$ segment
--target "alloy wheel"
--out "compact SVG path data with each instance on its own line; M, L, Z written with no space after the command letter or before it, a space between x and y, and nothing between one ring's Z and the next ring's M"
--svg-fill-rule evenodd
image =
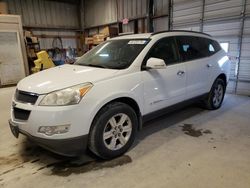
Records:
M214 91L213 104L216 108L217 107L220 105L223 98L224 90L222 85L220 84L219 84L215 87Z
M132 124L131 120L128 115L127 115L123 113L120 113L115 115L110 118L105 126L103 134L103 140L106 147L111 150L117 150L121 148L126 145L126 144L130 138L132 130Z

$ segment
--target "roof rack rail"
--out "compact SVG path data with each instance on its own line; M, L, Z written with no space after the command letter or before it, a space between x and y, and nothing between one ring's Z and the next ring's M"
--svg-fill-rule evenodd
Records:
M152 33L151 36L162 33L173 32L183 32L192 33L196 33L206 35L210 37L212 36L206 33L196 31L184 30L164 30L166 31L161 31Z

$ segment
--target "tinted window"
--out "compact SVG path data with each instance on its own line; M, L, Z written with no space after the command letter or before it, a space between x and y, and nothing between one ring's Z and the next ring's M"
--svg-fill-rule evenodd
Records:
M219 44L215 41L210 39L204 38L199 38L203 40L203 44L205 45L205 49L207 49L203 52L206 53L206 56L210 56L214 54L220 50L221 48Z
M151 49L148 55L147 59L149 59L151 57L162 59L165 61L166 65L172 64L178 62L179 60L177 51L174 38L173 37L170 37L162 39L155 44Z
M176 38L180 54L183 60L186 61L201 58L208 56L208 48L206 44L203 39L203 38L198 37L186 36L177 36Z
M219 43L215 41L210 39L206 39L208 42L209 50L209 54L212 55L217 52L221 50L221 47Z
M176 38L179 50L181 56L183 61L185 61L197 59L207 57L212 55L219 51L221 48L218 42L214 41L215 40L205 38L189 36L177 36Z

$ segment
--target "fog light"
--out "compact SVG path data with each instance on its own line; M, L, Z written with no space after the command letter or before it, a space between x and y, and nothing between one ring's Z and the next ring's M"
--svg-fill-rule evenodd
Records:
M38 130L39 133L42 133L48 136L51 136L55 134L61 134L65 133L69 131L70 125L60 125L56 126L40 126Z

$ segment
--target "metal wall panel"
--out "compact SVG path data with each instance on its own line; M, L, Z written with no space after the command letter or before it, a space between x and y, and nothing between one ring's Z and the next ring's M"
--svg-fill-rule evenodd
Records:
M199 33L200 29L200 25L197 24L191 25L190 24L186 26L174 26L173 29L176 30L185 30L194 31L198 31Z
M249 51L250 47L250 22L248 17L245 21L243 36L241 48L241 57L239 57L240 53L240 41L241 37L242 17L243 8L244 4L244 0L197 0L193 1L189 0L173 0L173 29L181 29L197 31L202 31L209 34L213 36L220 42L225 42L229 43L229 49L228 54L231 60L230 81L228 87L228 92L235 92L237 84L237 93L242 94L250 94L250 55ZM248 16L250 15L250 0L246 0L246 10L245 15ZM238 70L239 71L238 78L239 78L236 82ZM204 7L204 15L202 11ZM204 1L205 3L203 7Z
M182 25L186 25L189 23L191 24L198 23L200 22L202 10L202 0L196 0L192 1L190 0L186 1L182 0L173 0L173 27L178 27Z
M128 33L132 32L133 34L134 30L134 22L132 21L127 24L123 25L123 33Z
M204 16L205 20L214 19L226 19L235 17L239 17L242 10L242 5L243 1L241 0L222 0L218 1L212 0L206 0L205 3L205 14Z
M135 18L146 16L147 4L147 0L118 0L118 17L119 21L120 21L125 18L130 18L128 19Z
M118 21L122 21L125 17L129 19L141 17L146 16L146 0L104 0L106 1L100 0L93 0L91 1L85 1L85 27L91 27L116 22L118 17ZM163 4L165 8L165 4L163 1L162 6ZM117 18L117 14L118 12L118 16Z
M244 94L249 95L250 93L250 18L246 18L244 24L243 36L242 40L241 53L239 69L239 76L238 74L239 81L237 87L237 93L240 94Z
M230 21L221 21L214 23L206 23L205 22L203 31L215 37L219 42L224 43L224 42L229 43L228 55L231 61L230 77L230 81L227 90L230 94L231 93L235 91L236 83L237 72L237 68L239 61L239 42L240 28L241 26L239 18L238 20Z
M168 18L166 17L160 17L162 18L157 18L153 20L154 28L154 32L162 31L167 30L168 30Z
M246 3L246 15L250 15L250 0L247 0Z
M100 0L93 0L91 1L85 1L85 27L89 27L101 25L109 23L115 22L117 21L117 17L116 0L104 0L106 1Z
M8 4L9 12L10 14L14 14L21 15L23 24L24 26L43 27L51 27L74 28L79 28L79 24L77 6L76 4L53 1L43 0L6 0Z
M236 21L232 21L228 22L222 21L215 23L209 24L209 23L204 25L204 32L206 32L212 35L213 36L217 36L215 37L222 36L220 37L229 36L239 36L240 34L240 25L241 27L239 20L234 20Z
M154 0L154 13L156 16L160 15L164 15L168 14L168 10L169 10L168 6L169 0Z
M172 27L175 30L183 30L200 31L200 21L202 9L202 0L197 0L193 1L189 0L173 0L172 3L173 10Z

